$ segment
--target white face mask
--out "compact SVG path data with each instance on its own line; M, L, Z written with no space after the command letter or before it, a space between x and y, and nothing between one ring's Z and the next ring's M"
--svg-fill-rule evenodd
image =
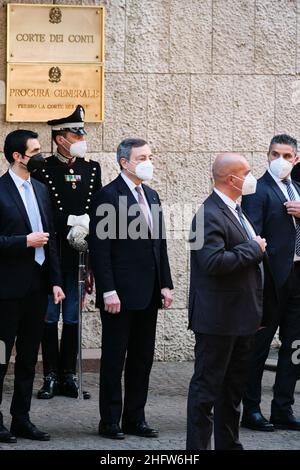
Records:
M79 141L71 144L70 148L69 149L70 154L72 157L76 157L83 158L85 155L87 151L87 144L85 140L81 141Z
M293 164L287 160L282 157L280 157L276 159L269 162L269 166L270 170L274 175L275 176L281 179L283 179L287 177L291 172L293 168Z
M127 167L127 169L130 173L134 174L140 179L143 181L147 181L152 179L153 175L154 168L152 162L149 160L145 160L145 161L138 163L135 168L135 173L131 172Z
M244 180L241 178L235 175L230 175L240 180L243 180L243 184L241 189L234 186L236 189L240 190L242 195L248 195L253 194L256 192L257 180L253 175L250 171Z

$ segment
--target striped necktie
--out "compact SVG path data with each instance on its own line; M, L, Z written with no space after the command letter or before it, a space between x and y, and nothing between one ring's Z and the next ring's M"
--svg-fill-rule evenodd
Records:
M300 222L299 218L295 217L294 218L296 226L296 236L295 251L297 256L300 256ZM283 179L282 181L286 186L287 192L289 197L291 201L295 201L296 199L295 194L291 185L291 180L289 179Z

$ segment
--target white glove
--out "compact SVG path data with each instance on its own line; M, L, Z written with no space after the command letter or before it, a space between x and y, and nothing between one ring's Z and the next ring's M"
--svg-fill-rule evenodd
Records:
M67 239L70 245L75 249L79 251L86 251L87 247L87 242L84 238L89 234L88 229L80 225L74 225L70 230L67 236Z
M89 232L89 223L90 219L89 215L85 213L85 214L79 216L73 215L69 215L67 222L67 225L72 226L80 226L86 229L87 231L87 235Z

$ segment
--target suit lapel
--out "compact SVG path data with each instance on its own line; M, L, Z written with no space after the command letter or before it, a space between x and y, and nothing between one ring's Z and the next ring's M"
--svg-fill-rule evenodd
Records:
M128 207L134 204L137 204L137 201L133 195L130 189L126 183L123 179L121 175L119 175L116 181L117 182L118 192L124 196L128 197L127 198L127 205Z
M269 186L280 200L283 203L287 202L287 200L284 194L281 190L276 182L273 178L269 173L268 170L264 175L263 177L268 186Z
M159 201L157 196L155 192L148 186L143 184L142 186L144 191L145 196L149 206L152 216L152 234L156 234L159 233L160 228L159 224L161 219L160 214L160 210Z
M152 207L150 207L154 204L158 204L158 200L156 195L155 193L149 186L142 184L143 190L145 194L147 201L151 211L152 213Z
M218 195L218 194L214 192L210 195L214 201L224 213L231 221L246 240L248 240L247 234L241 224L233 214L231 211L223 201Z
M230 210L230 209L226 207L227 208L223 208L223 210L225 214L232 222L235 226L240 232L247 241L248 239L248 237L243 227Z
M300 187L298 183L294 180L292 180L292 183L296 190L299 196L300 196Z
M28 217L27 212L22 199L18 190L13 180L9 174L9 172L7 172L3 177L5 182L8 187L8 192L9 196L13 199L20 213L26 224L27 228L31 231L32 231L31 225Z
M133 205L137 205L138 203L134 196L133 196L132 192L120 174L116 180L117 184L119 193L127 197L127 206L128 208ZM157 198L152 196L154 195L153 194L152 189L144 185L142 185L145 195L149 205L151 211L151 203L157 202ZM141 212L141 216L143 220L145 225L148 229L150 235L150 229L142 211ZM153 217L153 223L155 223L155 217ZM154 228L154 226L152 231L153 233Z

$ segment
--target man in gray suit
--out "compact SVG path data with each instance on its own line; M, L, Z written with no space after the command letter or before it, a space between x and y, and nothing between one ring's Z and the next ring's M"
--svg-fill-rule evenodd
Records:
M204 203L204 234L202 246L198 246L201 235L199 220L200 211L194 218L192 225L191 244L191 274L189 308L189 328L195 332L195 370L189 387L188 409L187 450L210 449L213 421L214 425L215 449L226 449L231 450L243 448L239 440L240 405L247 377L248 365L253 343L254 334L267 319L262 320L262 311L264 291L263 286L272 284L265 256L266 240L257 235L236 201L243 194L250 194L256 191L256 181L245 158L238 154L229 153L217 156L213 166L214 190ZM264 314L269 313L266 307ZM214 418L211 412L214 407Z

